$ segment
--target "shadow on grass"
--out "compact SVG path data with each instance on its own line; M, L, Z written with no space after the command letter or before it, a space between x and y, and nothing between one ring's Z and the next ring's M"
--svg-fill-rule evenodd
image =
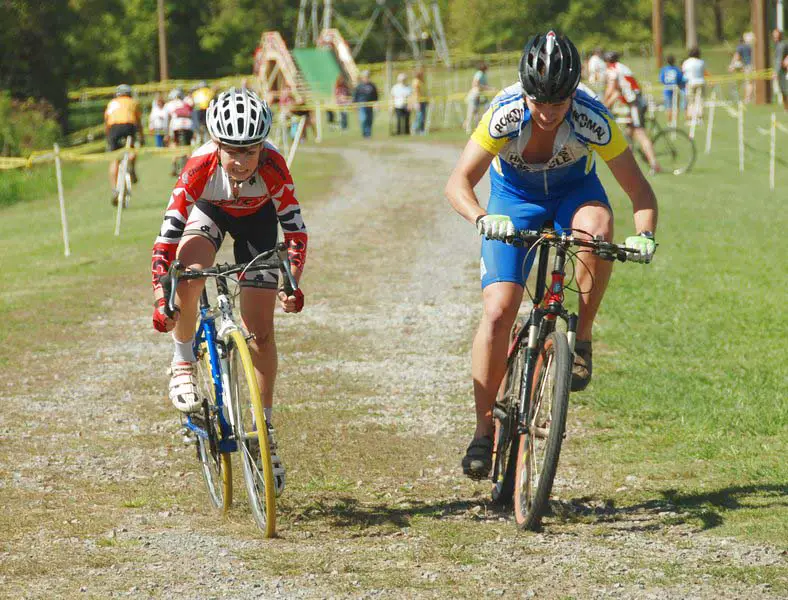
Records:
M674 489L667 489L660 492L661 497L626 506L616 506L614 500L589 497L576 498L567 501L559 500L551 503L552 515L562 520L592 523L616 522L628 525L628 529L635 531L651 531L687 523L699 523L702 531L720 526L724 521L723 512L740 509L770 509L788 506L788 486L781 484L762 484L764 485L731 486L717 490L694 493L681 492Z
M297 517L305 520L324 519L331 521L334 526L344 527L353 526L364 528L389 525L400 528L409 527L412 517L421 516L437 519L465 514L475 507L484 507L484 502L476 499L427 502L410 499L404 502L391 505L382 503L363 503L350 496L344 496L326 500L315 500Z

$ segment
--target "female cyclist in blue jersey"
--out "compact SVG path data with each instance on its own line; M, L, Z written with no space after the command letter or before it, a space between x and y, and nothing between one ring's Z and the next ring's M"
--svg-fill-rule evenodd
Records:
M477 423L473 439L462 462L464 473L477 480L486 477L491 467L493 425L492 410L505 370L509 336L523 297L524 282L531 264L523 265L527 251L502 242L517 229L538 229L549 219L560 229L571 228L612 241L613 218L607 196L595 171L594 153L602 158L632 202L636 235L626 238L626 244L640 251L640 261L649 262L655 249L654 234L657 223L657 202L653 191L636 162L618 126L603 105L578 87L581 75L581 63L577 49L567 37L550 32L530 38L519 65L519 82L498 93L466 146L445 188L450 204L483 235L481 254L481 279L483 298L483 316L473 343L472 366ZM586 388L592 376L592 327L612 270L612 264L585 252L578 262L576 276L579 289L591 291L580 295L579 318L572 382L574 392ZM485 211L473 189L489 169L491 195Z

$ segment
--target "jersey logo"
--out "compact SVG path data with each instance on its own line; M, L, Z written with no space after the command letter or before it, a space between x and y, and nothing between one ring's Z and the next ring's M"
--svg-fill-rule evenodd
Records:
M510 135L515 132L518 132L524 116L524 109L521 102L515 102L496 108L491 116L489 126L489 133L492 138L499 139Z
M611 140L611 130L610 125L602 113L596 111L593 107L584 105L574 102L572 106L572 120L575 132L579 137L597 145L607 145Z

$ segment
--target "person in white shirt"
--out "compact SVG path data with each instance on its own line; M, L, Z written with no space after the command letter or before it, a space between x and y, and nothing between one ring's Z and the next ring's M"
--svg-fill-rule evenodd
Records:
M601 85L605 83L605 81L607 66L602 56L603 52L601 48L596 48L588 60L588 75L587 73L588 79L590 85Z
M405 73L400 73L397 77L397 82L391 89L390 93L396 117L396 128L395 135L406 135L410 133L410 118L409 99L413 90L405 83L406 77Z
M165 107L164 101L160 93L157 93L152 104L149 116L149 131L154 135L156 147L164 147L166 138L168 131L169 119L169 115Z
M682 64L682 70L685 83L686 81L687 109L686 118L691 119L694 115L696 103L702 102L705 83L705 63L700 57L700 51L698 47L694 47L689 50L688 57ZM702 106L700 112L698 116L702 116Z

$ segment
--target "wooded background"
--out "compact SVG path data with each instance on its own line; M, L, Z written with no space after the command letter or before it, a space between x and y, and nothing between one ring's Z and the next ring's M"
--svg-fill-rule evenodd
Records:
M70 88L147 82L158 79L157 0L0 0L0 53L0 91L6 90L19 101L27 98L44 99L51 104L65 125L67 101L66 92ZM649 45L651 38L651 0L440 0L449 46L456 51L479 53L518 49L529 34L550 27L566 32L581 48L639 43ZM253 53L263 30L279 30L291 46L296 32L298 2L289 0L166 0L169 78L212 78L251 71ZM699 41L703 44L730 43L732 48L741 33L750 27L750 6L745 0L696 0ZM344 31L347 38L360 34L377 4L374 0L335 0L335 8L354 31ZM665 0L665 42L682 46L684 33L684 0ZM370 62L384 59L386 39L381 30L373 33L364 45L358 61ZM395 51L402 55L408 50L404 40L394 39ZM391 0L387 4L404 20L402 4Z

